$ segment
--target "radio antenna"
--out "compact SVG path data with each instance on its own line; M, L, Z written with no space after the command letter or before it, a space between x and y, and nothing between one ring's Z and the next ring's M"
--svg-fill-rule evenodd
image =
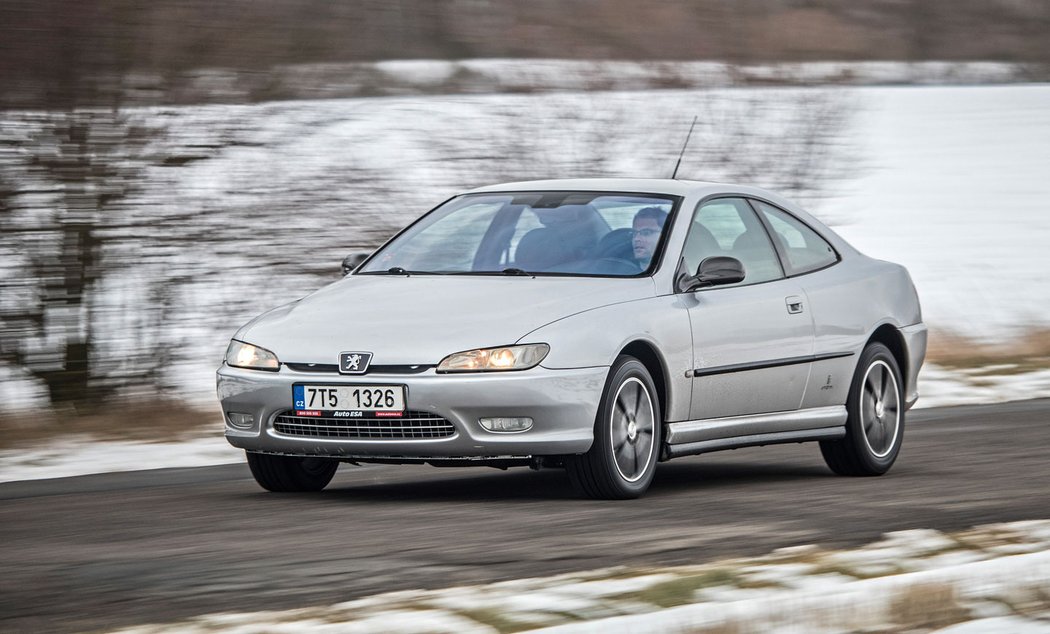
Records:
M687 146L696 123L698 116L694 116L693 120L684 143L679 157L675 167L671 178L675 179Z

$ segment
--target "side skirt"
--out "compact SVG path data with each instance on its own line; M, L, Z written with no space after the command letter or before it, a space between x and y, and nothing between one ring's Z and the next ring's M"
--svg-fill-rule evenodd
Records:
M843 405L785 412L687 421L668 424L664 459L742 447L797 442L842 439L845 435L846 409Z

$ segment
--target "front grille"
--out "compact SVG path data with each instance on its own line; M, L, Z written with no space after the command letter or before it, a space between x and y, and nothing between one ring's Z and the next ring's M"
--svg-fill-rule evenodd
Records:
M432 365L419 364L415 365L371 365L365 374L417 374L425 372L429 369L435 367ZM284 363L288 368L297 372L310 373L319 373L340 374L338 370L339 366L335 364L297 363ZM347 376L355 377L360 375L344 375Z
M455 428L448 420L431 413L419 411L405 411L402 417L398 418L368 416L359 418L331 418L296 416L290 413L278 415L274 422L274 429L281 434L301 437L363 439L399 439L442 438L454 436Z

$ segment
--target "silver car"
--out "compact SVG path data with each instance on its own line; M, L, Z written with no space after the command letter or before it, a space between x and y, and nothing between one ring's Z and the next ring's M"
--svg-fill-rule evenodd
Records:
M594 179L523 182L481 188L453 197L400 232L337 282L253 319L234 335L217 378L228 442L244 450L257 483L270 491L315 491L327 486L340 462L565 468L578 491L597 498L634 498L650 487L658 461L745 446L817 440L827 465L838 475L869 476L887 472L901 449L906 411L917 400L916 379L925 354L927 332L913 284L904 267L864 256L802 209L773 193L752 187L675 180Z

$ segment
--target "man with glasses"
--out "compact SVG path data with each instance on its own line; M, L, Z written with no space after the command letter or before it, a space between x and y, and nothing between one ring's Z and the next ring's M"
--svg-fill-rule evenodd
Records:
M633 221L633 233L632 244L634 257L641 269L646 270L649 266L656 249L660 236L668 215L665 211L658 207L645 207L637 212Z

